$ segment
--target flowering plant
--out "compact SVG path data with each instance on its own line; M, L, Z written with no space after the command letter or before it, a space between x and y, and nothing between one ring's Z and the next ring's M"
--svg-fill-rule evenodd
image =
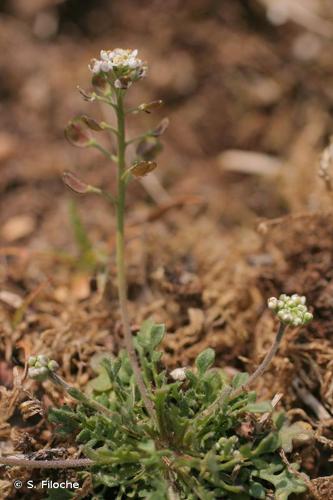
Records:
M61 433L75 435L85 457L76 459L40 461L26 459L0 458L1 463L43 468L83 468L91 471L93 498L144 498L152 500L210 500L221 498L246 500L252 498L265 499L273 492L277 500L286 500L290 494L306 491L306 476L297 472L300 465L287 463L281 456L282 452L292 452L293 439L306 431L296 426L289 426L283 414L275 413L271 402L256 402L256 394L249 388L265 370L276 352L287 326L302 326L313 318L305 306L305 299L296 295L269 299L268 306L278 317L280 325L273 345L260 365L250 377L240 372L230 382L221 370L212 368L215 358L214 350L208 348L196 358L195 368L178 368L167 374L161 362L162 352L158 350L165 334L165 326L148 320L142 325L137 336L133 337L127 306L127 293L124 226L126 193L130 180L149 174L157 165L154 158L159 149L159 138L169 125L167 119L138 137L127 139L125 121L128 113L150 112L162 104L161 100L142 104L132 109L125 109L126 92L132 84L145 76L147 67L138 57L138 50L117 49L110 51L101 50L100 59L93 59L89 67L93 74L92 83L95 89L91 94L81 90L84 100L105 102L115 111L117 127L83 115L70 122L65 133L72 144L81 147L94 147L117 165L117 193L87 184L71 172L64 172L63 179L66 185L79 194L95 194L103 196L115 210L117 227L116 248L117 282L125 349L114 358L106 355L98 370L98 375L90 384L90 395L68 384L60 377L58 363L41 354L29 358L29 376L40 382L48 380L61 387L78 403L74 408L66 406L49 411L49 419L58 425ZM108 131L117 138L117 153L107 150L95 139L91 132ZM137 142L135 161L129 166L126 161L126 147Z

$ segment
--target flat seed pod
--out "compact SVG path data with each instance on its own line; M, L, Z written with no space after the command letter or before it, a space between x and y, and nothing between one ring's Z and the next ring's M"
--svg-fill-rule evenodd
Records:
M160 136L165 132L169 125L170 120L166 117L167 118L162 119L160 123L152 130L151 135L155 137L159 137Z
M96 89L98 91L104 94L108 92L110 88L110 85L105 77L100 74L97 75L97 74L92 77L92 84Z
M136 154L144 160L153 160L161 150L162 146L160 142L157 138L153 137L147 137L138 143L136 150Z
M97 131L102 131L106 128L102 128L104 127L94 119L86 115L82 115L80 118L83 123L89 128L92 130Z
M163 105L163 101L161 100L156 100L148 103L144 103L138 106L138 109L147 113L151 113L151 111L152 111L159 108Z
M64 171L62 175L62 179L65 185L71 189L73 191L77 193L84 194L88 192L89 190L89 185L79 179L75 174L70 171Z
M77 86L78 91L85 101L89 102L93 102L96 98L96 94L87 92L79 86Z
M88 130L83 124L80 119L75 119L69 123L65 130L65 136L69 142L75 146L80 147L87 147L90 145L91 137Z
M139 161L135 163L129 169L131 174L135 177L143 177L157 168L157 163L153 161Z

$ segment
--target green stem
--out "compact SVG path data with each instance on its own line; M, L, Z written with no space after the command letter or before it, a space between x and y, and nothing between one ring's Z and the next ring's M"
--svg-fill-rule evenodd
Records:
M125 161L126 138L125 137L125 116L122 92L120 89L117 94L117 105L116 109L118 125L118 164L117 187L117 194L116 217L117 222L116 245L116 260L118 284L118 291L121 314L124 332L124 341L137 385L148 413L154 422L156 422L156 413L143 379L136 353L130 325L127 307L127 288L125 262L124 220L125 209L126 183L124 179L124 174L126 166Z
M77 388L71 386L66 382L57 374L53 372L49 378L52 382L64 388L69 395L73 398L79 401L87 406L96 410L106 415L111 418L115 417L115 412L110 410L99 402L89 398Z
M148 131L148 132L141 134L127 141L126 142L126 146L127 146L133 143L144 139L150 137L152 137L152 135L151 131Z
M261 363L255 371L249 378L245 385L236 390L230 395L230 399L239 396L243 392L247 390L259 377L261 377L268 367L278 350L281 341L283 336L286 329L286 325L280 322L279 328L273 343L270 349Z
M90 147L92 147L98 150L99 151L105 156L112 161L117 162L118 160L118 158L114 155L111 153L101 145L98 143L93 139L90 142Z
M266 355L262 362L255 371L249 378L247 382L241 387L232 391L229 386L223 389L221 395L209 406L201 413L195 417L193 423L202 418L204 418L210 415L224 403L227 399L230 401L241 395L243 392L247 391L252 384L260 377L261 377L268 367L277 352L282 339L284 333L287 327L281 322L274 341L270 349ZM239 406L242 406L243 402L240 402Z

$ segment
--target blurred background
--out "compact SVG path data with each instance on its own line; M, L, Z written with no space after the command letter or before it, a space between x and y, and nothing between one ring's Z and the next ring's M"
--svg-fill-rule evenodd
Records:
M170 116L170 126L163 137L164 148L156 171L141 182L135 182L129 187L127 243L130 307L134 330L150 314L168 325L164 359L169 366L187 365L207 345L216 348L220 367L252 370L271 342L275 326L265 307L266 297L284 292L306 294L317 319L296 336L292 331L261 385L263 398L282 390L286 408L302 408L315 418L333 415L332 359L333 255L330 179L333 152L327 150L325 167L326 185L318 176L320 152L328 145L333 129L333 2L329 0L23 0L0 1L0 289L1 345L0 374L10 387L13 364L22 362L18 344L58 359L67 381L83 386L91 376L90 359L98 351L117 349L122 339L114 280L114 216L104 201L94 196L82 197L69 193L61 182L61 172L70 169L91 185L114 187L114 170L97 151L75 149L66 142L63 131L68 121L78 114L113 120L109 110L83 100L76 88L90 89L89 61L102 50L118 47L139 48L139 56L149 64L148 76L128 91L128 106L162 98L165 106L150 115L130 117L127 133L132 136ZM307 468L315 474L319 466L315 457ZM84 251L94 258L84 262Z
M137 47L149 66L148 78L131 91L129 99L133 103L162 98L166 107L153 118L166 114L172 119L158 175L162 184L169 192L202 194L206 202L218 198L216 211L222 225L243 224L252 214L270 217L284 213L293 208L316 208L319 202L314 195L316 180L316 162L318 153L327 143L332 127L333 73L332 68L333 4L324 0L252 0L248 1L198 0L185 1L67 0L2 0L1 5L0 149L2 202L0 221L6 223L0 234L7 243L30 236L52 243L62 243L55 218L63 203L65 194L59 178L61 171L78 167L91 179L112 183L111 171L102 174L104 160L92 152L79 153L64 141L63 130L69 119L81 111L99 116L106 112L84 102L76 89L77 85L89 89L90 77L87 64L102 48ZM129 133L153 123L140 118L132 121ZM26 219L16 219L18 227L8 227L11 217L25 215ZM261 157L251 156L253 152L264 153Z
M213 204L222 225L244 224L253 214L268 217L276 216L294 208L316 208L319 202L316 198L316 164L318 153L327 143L332 127L333 74L331 53L333 32L333 4L328 0L234 0L143 1L111 0L2 0L0 7L1 80L0 87L0 112L1 224L8 223L0 232L1 239L8 243L30 236L37 246L37 239L45 239L50 243L65 243L63 231L57 232L55 216L62 207L65 194L59 178L64 169L78 167L90 179L103 183L110 175L103 170L103 159L93 152L78 152L64 141L63 130L69 119L81 112L96 116L108 112L83 101L76 89L77 84L89 90L90 76L87 66L91 58L98 55L100 48L137 47L149 66L148 78L130 91L129 101L134 103L161 98L166 105L152 120L168 115L172 121L165 140L166 146L157 176L168 191L198 193ZM20 215L32 216L25 228L7 228L11 217ZM154 122L140 118L131 120L129 133L151 126ZM241 150L250 154L223 154L230 150ZM251 156L251 152L264 153L261 157Z

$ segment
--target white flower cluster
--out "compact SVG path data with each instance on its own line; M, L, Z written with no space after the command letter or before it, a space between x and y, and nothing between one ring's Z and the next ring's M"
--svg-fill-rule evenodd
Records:
M146 73L147 67L143 61L137 57L138 53L138 50L116 48L112 51L108 50L101 50L100 55L100 59L93 59L88 68L95 74L106 73L113 77L114 84L116 88L128 88L131 84L134 81L144 77Z
M301 326L306 324L312 320L313 316L308 310L306 305L306 297L295 294L289 296L285 294L281 294L279 298L274 297L268 298L268 308L272 310L277 316L281 322L287 325L297 326Z
M59 367L58 363L54 360L50 360L47 356L43 355L39 355L37 356L30 356L28 362L29 367L28 374L30 378L40 381L43 381L47 379L51 373L56 371Z

